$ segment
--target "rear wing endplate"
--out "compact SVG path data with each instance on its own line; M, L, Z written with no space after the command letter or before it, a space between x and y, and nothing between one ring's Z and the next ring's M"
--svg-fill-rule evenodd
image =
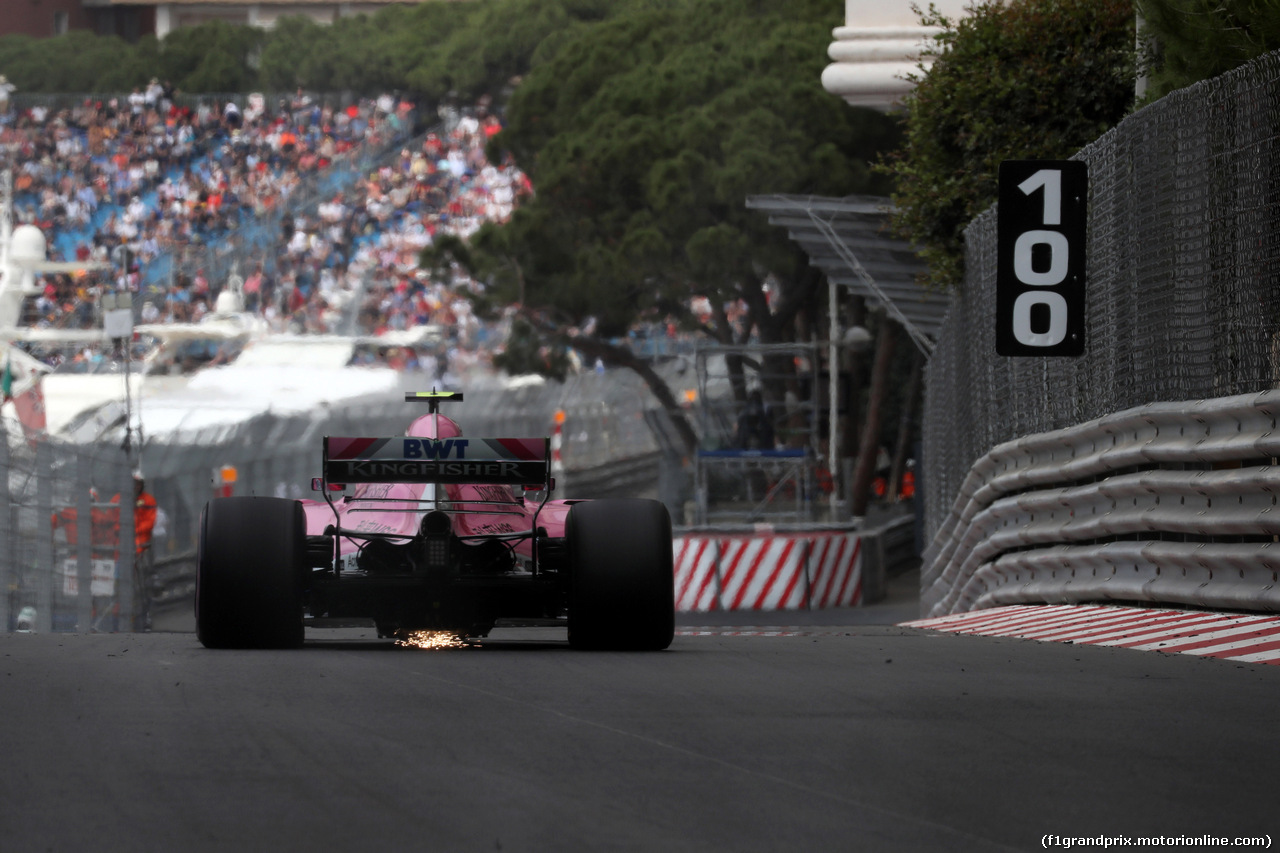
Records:
M395 437L324 437L323 474L326 482L336 484L387 483L496 484L507 485L545 485L551 482L550 438L452 438L440 439L399 436Z

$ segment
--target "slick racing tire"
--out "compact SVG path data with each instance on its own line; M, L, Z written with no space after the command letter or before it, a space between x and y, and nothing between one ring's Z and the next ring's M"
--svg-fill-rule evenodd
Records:
M578 649L659 650L669 647L674 637L674 590L671 518L663 504L654 500L621 499L589 501L572 505L568 515L566 533L569 554L570 586L568 621L570 645Z
M303 644L303 588L307 566L305 551L305 520L302 505L295 500L261 497L233 497L210 500L202 513L197 561L196 606L197 637L206 648L297 648Z

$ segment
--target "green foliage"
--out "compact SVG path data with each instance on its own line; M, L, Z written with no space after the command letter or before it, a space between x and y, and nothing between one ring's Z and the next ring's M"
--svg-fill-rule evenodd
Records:
M897 178L895 230L917 243L928 265L927 283L944 288L959 287L963 280L963 229L996 200L999 162L1008 159L1065 159L1115 125L1131 108L1134 77L1134 16L1129 0L983 0L958 22L947 19L932 7L921 23L944 29L927 52L934 62L904 101L906 136L903 146L877 164L877 170Z
M100 37L83 30L49 40L17 36L0 37L0 68L22 92L118 92L145 85L152 76L171 81L180 90L191 92L289 91L299 86L312 90L370 93L406 89L434 101L452 95L467 103L484 94L497 94L514 79L528 72L546 46L570 31L614 14L620 4L607 0L440 0L412 5L392 4L370 15L345 16L330 24L320 24L305 16L283 16L270 31L216 21L172 31L161 43L148 36L131 45L116 37Z
M328 76L325 57L331 52L328 48L329 29L304 16L289 16L278 19L269 39L262 49L259 58L259 72L264 88L274 91L290 91L299 86L309 86L315 89L328 90Z
M1138 0L1137 6L1143 18L1144 59L1149 63L1147 98L1155 99L1175 90L1228 71L1269 51L1280 49L1280 9L1274 0Z
M106 92L128 90L140 78L145 83L148 78L134 47L116 37L100 37L85 31L74 31L61 36L39 39L26 36L12 35L0 38L0 68L20 92L41 91L66 92Z
M524 304L561 327L581 327L591 318L600 337L620 336L637 319L673 316L692 327L685 305L692 295L707 295L715 305L742 297L754 306L750 324L763 340L789 340L809 277L792 275L807 264L784 232L744 205L749 195L776 193L839 195L887 192L888 179L870 174L866 162L896 138L893 121L870 111L856 110L823 91L819 82L832 27L840 24L840 7L816 0L764 3L753 0L671 0L625 4L610 18L557 33L541 45L531 71L510 101L507 128L491 147L494 157L507 149L532 176L538 193L504 228L483 230L472 243L478 259L520 274L494 275L493 286L511 300L522 286ZM761 297L762 280L771 273L778 275L788 296L772 312ZM708 331L728 341L731 331L723 325Z
M292 17L279 20L262 50L260 60L260 85L269 90L287 90L301 86L310 90L331 91L345 90L368 93L406 88L407 77L420 56L430 49L429 43L422 43L418 38L423 16L414 14L419 7L435 14L448 13L452 4L427 3L420 7L389 6L372 16L360 15L340 19L332 24L321 25L306 17ZM452 17L459 18L460 12L453 12Z
M240 92L254 87L258 77L249 64L267 37L264 31L254 28L232 25L219 21L210 21L194 27L174 29L159 45L158 69L155 65L136 85L145 84L151 76L170 81L180 90L191 92Z
M528 0L491 0L487 2L463 4L468 7L464 26L459 26L449 33L449 38L432 51L413 77L418 89L443 95L452 90L467 101L485 93L498 94L512 79L529 72L534 53L545 38L570 28L579 22L600 19L616 3L571 1L533 3Z
M495 354L492 360L495 367L512 375L535 373L560 381L564 381L570 370L571 364L567 350L562 344L545 343L540 333L526 320L518 317L514 320L503 351Z

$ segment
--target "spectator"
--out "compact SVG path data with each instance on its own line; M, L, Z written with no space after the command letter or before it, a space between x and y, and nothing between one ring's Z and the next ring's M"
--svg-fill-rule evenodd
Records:
M105 285L143 291L162 321L179 322L199 316L216 298L222 282L201 283L200 294L181 274L164 282L143 282L147 264L189 245L221 241L248 216L266 216L285 203L306 174L382 138L390 105L399 120L409 115L404 101L360 102L339 111L313 100L308 115L293 115L288 102L277 115L258 113L255 99L248 100L256 116L230 135L215 106L203 104L196 110L148 101L145 93L139 128L134 128L132 107L89 99L50 116L33 109L22 114L18 127L0 131L0 154L25 164L15 175L18 217L53 231L93 229L84 239L76 238L75 256L81 260L115 260L118 270L100 277ZM431 134L418 148L398 147L399 157L323 204L315 217L288 229L291 242L262 258L256 301L247 289L248 308L278 327L331 333L349 304L364 331L410 328L427 322L452 326L451 336L471 348L480 338L478 321L456 291L481 288L458 268L437 281L416 268L418 254L442 233L468 238L485 222L504 220L533 187L513 163L489 164L483 146L496 121L482 109L483 124L474 119L447 133ZM82 318L83 287L71 288L57 276L45 276L46 291L33 301L47 325L71 325ZM419 363L419 353L408 353L404 365ZM98 275L82 284L98 286ZM464 349L458 363L472 358Z
M145 491L145 482L141 475L135 474L133 478L134 523L136 552L140 554L150 546L157 515L157 506L154 496ZM112 504L119 505L121 496L117 494L110 499ZM119 530L118 515L115 522L115 530Z
M146 97L140 88L135 86L128 97L128 101L133 125L141 127L143 113L146 107Z
M7 118L9 111L11 96L14 91L16 91L16 87L9 81L5 75L0 75L0 122Z
M752 390L745 408L738 419L735 435L735 448L751 450L775 450L775 437L771 414L764 403L761 390Z
M151 551L151 544L158 517L158 508L155 498L145 490L145 482L141 475L135 474L133 478L135 553L134 569L135 587L135 598L141 605L139 611L135 616L135 628L151 630L150 599L150 591L154 573L154 557ZM111 500L111 504L120 505L120 495L116 494ZM119 539L118 514L117 510L115 539Z
M145 491L145 480L136 473L133 478L134 488L134 532L136 553L140 554L150 546L157 516L157 505L154 497ZM120 494L115 494L107 505L94 504L90 509L92 543L95 547L116 548L119 542L119 514ZM78 513L74 507L67 507L53 513L52 522L54 529L64 529L69 545L77 544L76 536ZM96 501L96 491L91 491L91 496Z
M158 109L164 93L164 88L157 78L153 76L143 93L145 106L150 109Z

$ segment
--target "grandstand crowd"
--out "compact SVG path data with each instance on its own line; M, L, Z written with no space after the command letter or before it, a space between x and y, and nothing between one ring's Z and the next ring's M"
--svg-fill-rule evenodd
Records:
M240 99L179 99L164 83L155 81L123 98L87 98L70 109L37 107L5 113L0 128L0 165L13 171L14 223L36 223L46 235L50 259L101 263L100 269L41 277L37 296L28 300L26 323L38 327L81 329L99 322L95 303L104 290L132 291L140 323L194 322L215 311L226 281L209 280L203 269L157 277L148 275L160 259L188 256L190 247L215 245L253 223L279 217L280 231L271 251L242 273L242 306L276 332L335 333L353 317L359 334L376 335L428 324L443 327L453 346L474 350L483 333L458 289L477 286L457 269L446 281L434 281L418 267L418 254L441 233L468 237L487 222L503 222L533 186L513 162L488 163L484 145L501 124L482 102L435 132L411 136L418 117L414 103L388 94L339 106L301 91L272 105L260 94ZM310 210L293 211L286 202L313 177L397 142L375 167Z

